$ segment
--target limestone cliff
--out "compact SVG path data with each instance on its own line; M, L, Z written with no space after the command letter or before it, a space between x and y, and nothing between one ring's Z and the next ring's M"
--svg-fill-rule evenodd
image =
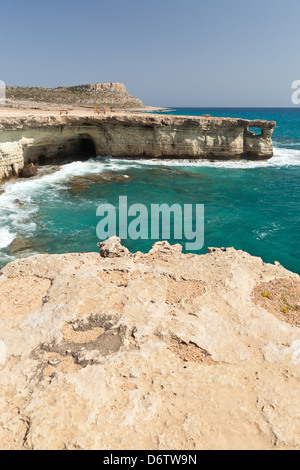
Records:
M16 176L26 163L36 163L41 160L50 162L54 158L69 156L75 158L86 150L97 156L161 158L216 159L264 159L273 156L272 133L276 123L260 120L252 121L240 119L203 117L171 116L135 113L111 113L96 115L91 114L67 116L37 114L8 117L3 116L0 122L0 179ZM256 135L248 129L254 127L261 129L261 135Z
M300 278L278 265L270 265L241 251L230 249L210 249L207 255L181 254L181 246L160 242L147 254L130 254L115 238L100 245L100 253L57 255L40 255L14 262L6 266L0 274L0 449L191 449L298 449L300 444L299 386L300 360Z
M105 82L103 83L91 84L87 86L88 88L97 92L109 92L121 94L126 94L127 92L126 86L122 83L114 82Z

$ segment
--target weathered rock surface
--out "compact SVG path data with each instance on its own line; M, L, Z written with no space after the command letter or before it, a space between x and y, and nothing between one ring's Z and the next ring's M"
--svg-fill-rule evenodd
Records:
M97 253L58 255L40 255L8 264L2 271L0 277L0 449L245 449L300 448L300 409L299 396L300 342L299 325L289 322L289 311L279 318L274 314L275 302L271 309L257 300L257 294L269 283L280 281L280 286L293 285L293 300L300 287L299 276L287 271L282 266L266 264L244 252L231 249L213 250L207 255L182 255L180 245L171 247L166 243L159 243L147 254L131 254L114 239L100 245L102 257Z
M0 123L0 180L17 175L26 163L49 162L69 157L75 159L80 156L100 156L152 158L225 159L223 160L244 158L257 159L265 159L273 156L272 136L275 122L261 121L250 121L241 119L153 115L137 113L112 113L104 115L55 115L35 115L2 117ZM248 130L251 126L261 128L261 135L256 135Z

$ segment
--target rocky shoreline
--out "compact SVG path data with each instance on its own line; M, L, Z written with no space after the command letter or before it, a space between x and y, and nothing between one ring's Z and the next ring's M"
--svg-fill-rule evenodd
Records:
M195 117L148 114L133 112L110 112L98 114L92 111L74 111L67 114L40 111L28 114L23 110L16 113L0 112L0 180L19 176L22 171L29 176L35 176L33 165L50 163L54 161L70 157L74 160L100 156L108 156L126 158L212 159L221 160L246 159L263 160L273 156L272 135L276 123L259 120L251 121L243 119L215 118L209 116ZM260 134L252 133L252 128L260 129Z
M139 99L129 95L124 84L111 82L65 87L50 88L36 87L6 87L7 98L6 105L0 107L0 181L11 178L36 176L35 166L68 157L78 159L99 156L151 158L202 159L252 159L256 160L267 159L273 156L272 135L276 123L260 120L251 121L242 119L216 118L206 115L199 117L146 114L140 111L155 111L163 108L146 107Z
M234 248L212 249L205 255L182 254L180 245L171 246L166 242L156 243L150 252L132 254L114 237L100 245L100 253L84 253L60 255L39 255L9 263L0 273L0 449L229 449L298 449L300 442L299 396L300 346L300 278L276 263L271 265Z

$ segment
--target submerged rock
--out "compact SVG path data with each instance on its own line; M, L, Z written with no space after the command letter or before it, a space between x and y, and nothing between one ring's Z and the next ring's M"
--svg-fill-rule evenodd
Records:
M76 177L71 179L71 191L73 192L85 190L89 189L92 183L91 181L86 178L80 177Z
M20 235L17 235L7 249L8 253L12 255L23 255L32 253L34 246L34 245L33 241Z
M84 177L77 177L79 176L74 177L70 180L71 186L71 191L75 191L74 192L88 189L94 184L105 184L109 183L120 182L129 179L129 176L125 175L118 175L113 173L105 172L104 173L88 175Z
M19 207L23 207L24 206L24 202L23 204L19 199L16 199L12 202L15 202L13 203L19 206Z
M38 174L39 176L43 176L50 175L57 172L61 169L63 165L59 166L49 165L45 165L47 166L40 166L38 169Z
M121 175L114 173L106 172L102 172L104 173L89 175L87 178L91 181L95 183L112 182L116 182L123 181L130 178L128 175Z

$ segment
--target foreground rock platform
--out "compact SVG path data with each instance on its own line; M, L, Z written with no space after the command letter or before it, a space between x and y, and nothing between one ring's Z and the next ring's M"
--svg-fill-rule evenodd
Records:
M239 159L267 159L273 156L272 134L276 123L259 120L251 121L242 119L161 115L132 112L109 113L97 115L81 111L74 114L60 115L58 109L56 114L33 113L10 115L0 114L0 180L18 176L25 164L44 164L70 157L74 160L84 157L100 156L150 158L195 159L218 159L222 160ZM255 128L260 129L257 134L251 131Z
M300 446L299 379L300 366L299 295L300 278L279 265L266 264L244 252L231 249L210 249L207 255L182 254L180 245L171 246L165 242L157 243L148 254L132 254L115 237L100 245L101 256L97 253L57 255L39 255L9 263L0 273L0 449L273 449L296 449ZM283 299L290 308L278 308L280 289L285 289Z

